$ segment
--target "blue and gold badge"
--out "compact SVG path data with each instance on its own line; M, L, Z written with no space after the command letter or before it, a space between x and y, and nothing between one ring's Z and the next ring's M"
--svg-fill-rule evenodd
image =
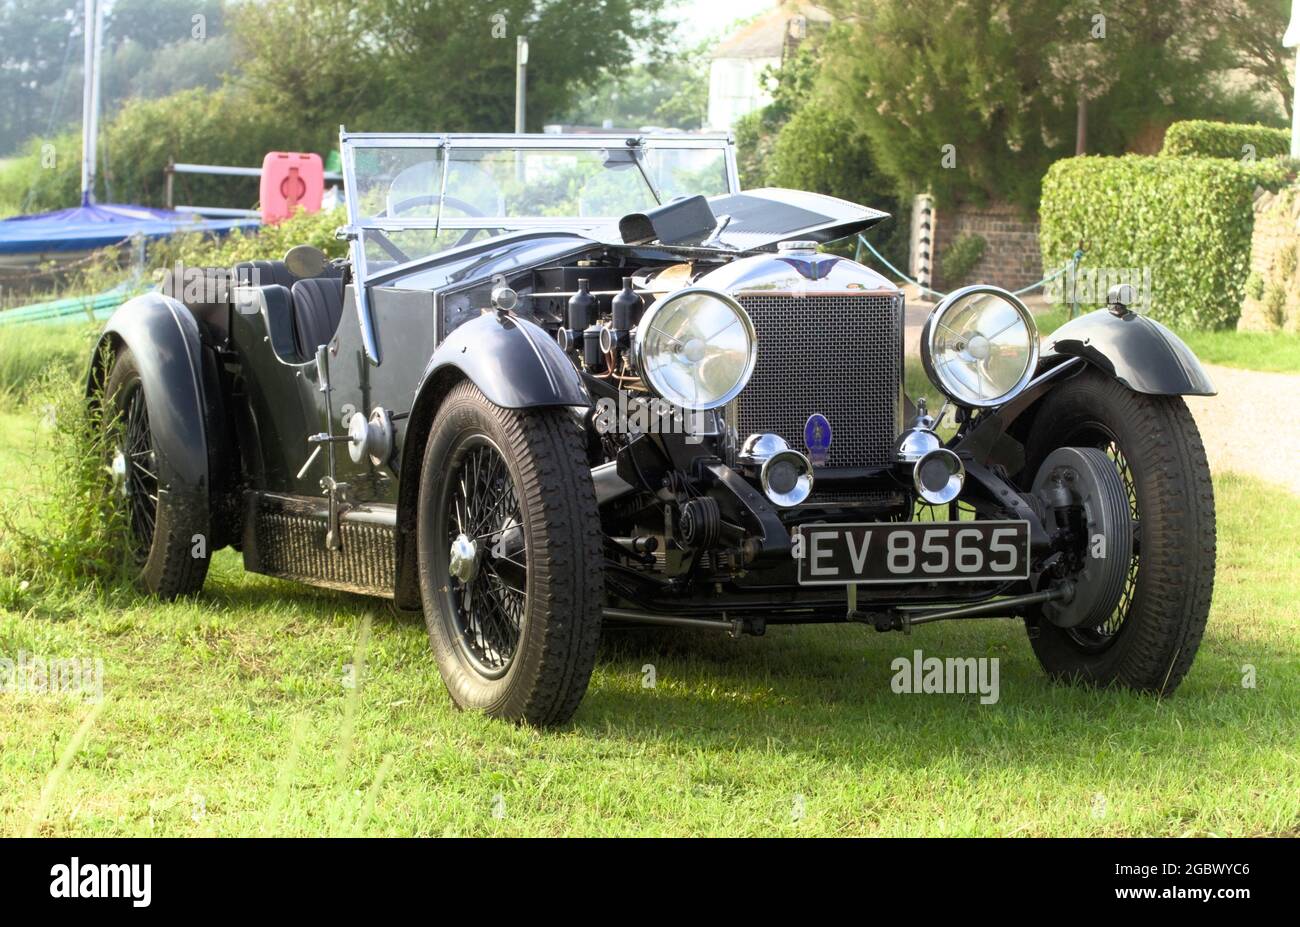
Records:
M804 431L805 444L809 452L809 458L814 466L825 466L829 449L832 442L832 431L829 422L825 416L820 413L813 413L807 420Z

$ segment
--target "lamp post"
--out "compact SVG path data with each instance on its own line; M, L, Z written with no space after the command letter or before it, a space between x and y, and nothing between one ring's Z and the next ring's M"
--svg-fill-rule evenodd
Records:
M528 39L524 36L517 36L517 58L515 108L515 132L522 135L525 131L526 95L527 66L529 51Z

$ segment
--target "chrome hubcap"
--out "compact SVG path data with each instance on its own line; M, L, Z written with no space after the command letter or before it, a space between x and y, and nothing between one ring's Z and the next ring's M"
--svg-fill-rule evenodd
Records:
M451 544L450 548L449 569L450 575L464 583L469 583L477 576L478 568L477 545L474 540L462 533L455 538Z

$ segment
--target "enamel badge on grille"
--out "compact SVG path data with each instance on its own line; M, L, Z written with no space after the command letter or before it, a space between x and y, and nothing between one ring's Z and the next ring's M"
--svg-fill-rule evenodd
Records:
M832 441L832 431L829 422L825 416L820 413L814 413L807 420L804 430L804 440L809 453L810 460L814 466L825 466L830 445Z

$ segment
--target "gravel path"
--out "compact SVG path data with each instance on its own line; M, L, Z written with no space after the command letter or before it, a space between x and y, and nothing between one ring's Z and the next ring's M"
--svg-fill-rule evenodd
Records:
M1206 447L1212 471L1250 474L1300 495L1300 429L1286 411L1287 402L1300 394L1300 374L1271 373L1205 365L1219 393L1213 397L1186 397Z

